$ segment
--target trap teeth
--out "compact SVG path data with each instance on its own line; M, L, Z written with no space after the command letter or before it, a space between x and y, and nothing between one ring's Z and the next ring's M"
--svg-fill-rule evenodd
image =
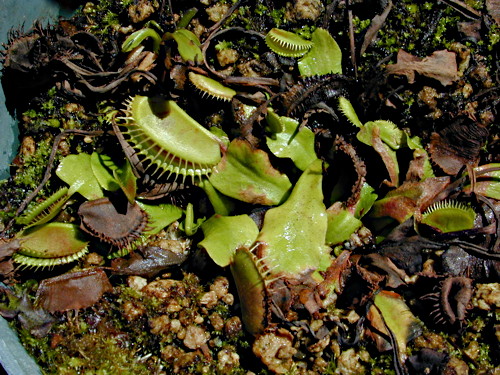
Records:
M131 162L140 173L156 176L168 175L172 174L175 179L179 178L183 180L188 176L196 175L201 176L209 174L214 166L221 160L220 141L217 137L198 123L173 101L155 97L135 96L126 103L124 122L114 126L115 130L120 133L126 144L121 143L124 148L132 148L126 153L129 158L141 155L140 163Z

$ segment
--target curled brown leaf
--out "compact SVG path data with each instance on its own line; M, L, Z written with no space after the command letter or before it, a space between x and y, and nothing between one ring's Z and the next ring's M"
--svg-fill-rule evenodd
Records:
M436 51L428 57L422 58L413 55L401 49L400 49L397 56L397 63L388 65L386 68L388 74L401 75L405 75L408 79L409 84L415 82L415 72L431 78L438 80L442 85L446 86L451 84L459 78L456 60L456 54L447 50L442 50Z

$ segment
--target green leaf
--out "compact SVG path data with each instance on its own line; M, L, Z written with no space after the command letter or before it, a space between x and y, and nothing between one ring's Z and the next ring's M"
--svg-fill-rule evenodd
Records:
M199 63L203 61L203 57L202 52L200 48L200 42L196 35L190 31L185 29L179 29L172 33L166 33L164 37L167 39L174 39L177 44L179 53L185 62L190 62Z
M407 343L421 334L421 330L420 323L410 310L401 296L393 292L387 291L381 291L374 297L374 304L379 308L371 307L368 316L372 325L377 331L382 332L388 335L387 329L391 330L395 337L399 352L401 362L404 363L407 356L406 347ZM377 335L379 340L386 340ZM383 319L379 316L381 312Z
M274 128L278 128L276 121L280 121L283 131L275 133L272 137L267 137L266 142L271 152L276 156L282 158L290 158L301 171L305 170L311 163L317 159L314 147L315 135L310 129L305 127L299 130L299 123L294 119L288 117L275 115L273 110L269 109L267 118L269 118L270 127Z
M136 182L137 178L134 174L130 162L126 159L124 165L114 170L113 171L113 175L119 185L127 198L132 205L134 201L136 196L137 186Z
M348 240L353 233L362 226L362 222L358 219L348 210L339 205L335 205L327 210L328 218L328 227L326 237L326 244L331 245L335 245Z
M374 191L376 191L369 184L365 182L361 189L360 197L358 201L355 206L354 217L361 219L371 208L376 200L377 200L378 196Z
M362 123L359 119L351 103L347 98L343 97L339 97L339 109L350 122L354 125L359 128L363 127Z
M95 200L104 196L100 185L92 170L91 161L91 156L84 153L76 154L69 155L62 159L56 171L56 175L62 180L71 186L78 183L81 186L76 191L89 200Z
M313 45L309 52L298 61L298 66L301 76L307 76L324 75L332 73L338 74L342 74L342 53L340 48L337 43L327 30L317 28L312 34L311 40Z
M117 191L121 187L113 176L114 170L118 168L109 156L100 154L94 151L91 156L91 167L93 172L101 187L106 190L111 191Z
M227 216L233 211L234 207L234 202L230 197L226 196L214 188L210 181L206 179L202 179L198 185L200 187L204 190L214 209L215 213L220 215Z
M254 242L258 235L259 231L256 224L248 215L228 216L214 215L200 226L204 234L204 238L199 244L200 247L204 248L215 263L222 267L228 266L237 248L242 247L250 247Z
M249 143L243 140L235 139L230 144L226 153L219 164L214 168L214 172L209 176L209 180L217 190L226 195L244 202L255 204L272 205L278 204L285 199L288 192L291 187L291 183L286 175L281 173L272 166L267 153L258 149L253 149Z
M330 250L325 244L327 228L327 216L325 207L323 203L322 180L322 162L318 159L310 165L308 169L304 171L286 202L281 205L266 212L262 229L257 239L262 253L261 257L274 274L283 273L290 277L299 277L304 272L312 270L324 270L330 265L331 259L329 254Z
M273 28L266 34L265 41L268 47L274 52L279 55L289 57L298 57L304 55L312 46L312 42L304 39L298 35L288 31L276 28Z
M476 173L478 177L475 186L474 192L493 199L500 200L500 163L489 163L475 168Z
M170 204L164 204L152 205L141 202L136 202L148 215L148 229L146 233L151 235L156 234L169 225L182 217L184 211L180 208Z
M139 30L138 30L133 33L126 39L122 45L122 52L129 52L138 46L147 38L152 38L153 42L153 48L154 52L158 53L160 47L161 39L160 35L154 30L150 28L144 28Z
M370 121L364 124L364 125L357 135L358 140L368 145L373 146L372 142L372 138L373 130L376 126L379 130L379 135L383 142L394 150L399 149L404 142L406 138L405 133L401 130L393 123L389 121L383 120L378 120L374 121Z

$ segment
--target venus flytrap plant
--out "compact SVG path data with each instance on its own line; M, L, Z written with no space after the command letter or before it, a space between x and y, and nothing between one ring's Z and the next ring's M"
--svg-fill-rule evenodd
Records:
M224 101L230 101L236 94L235 90L225 86L213 79L203 75L192 72L189 72L189 78L191 82L197 89L203 93L203 96L207 96L213 98Z
M178 51L182 58L184 62L201 63L203 60L203 55L200 47L201 43L196 35L190 31L185 29L178 29L172 33L168 32L164 34L163 39L166 40L174 40L177 44Z
M421 216L420 223L433 227L442 233L446 233L465 230L473 228L476 216L476 213L473 208L457 201L451 200L446 200L437 202L429 207Z
M19 243L19 250L11 256L15 262L23 266L40 268L49 267L70 263L79 259L85 255L88 251L87 245L89 241L76 225L68 223L61 223L55 222L28 228L18 234L15 238Z
M303 55L312 47L313 43L306 40L294 33L276 28L273 28L266 34L265 41L267 45L271 50L279 55L287 57L299 57Z
M298 67L299 71L302 76L307 76L324 75L332 73L337 74L342 74L342 53L340 48L337 43L327 30L317 28L312 34L311 38L312 46L310 50L298 61Z
M35 206L18 220L18 224L26 224L25 230L15 238L20 244L19 250L12 256L15 262L31 267L44 267L64 264L78 260L86 254L87 250L77 238L84 238L83 233L72 225L64 223L46 223L56 217L72 195L79 191L87 201L80 205L79 210L83 229L91 235L118 247L119 251L111 253L111 257L122 256L128 253L136 241L144 242L146 237L157 233L182 216L183 212L180 208L167 204L152 205L136 202L136 178L133 174L128 161L121 166L116 165L108 156L94 153L90 155L86 154L69 155L62 160L57 170L57 174L65 182L69 184L70 188L63 188L41 203ZM128 206L124 213L118 212L114 205L104 194L104 190L114 192L121 190L128 200ZM48 237L56 236L58 243L48 250Z
M270 136L266 137L266 142L271 152L276 156L280 158L289 158L295 163L296 167L303 171L314 161L318 159L314 147L315 138L314 134L309 128L305 127L301 129L298 121L289 117L282 116L278 116L271 107L269 108L266 118L268 124L271 131Z
M44 224L53 219L61 210L71 196L67 187L63 187L41 202L28 208L23 215L16 218L16 224L26 225L27 227Z
M143 96L136 96L128 101L124 116L118 118L121 122L113 122L113 126L120 142L131 162L140 174L147 174L158 180L172 176L174 181L180 178L184 181L189 176L193 182L203 176L209 175L221 159L221 148L224 146L222 140L199 124L173 101L160 98L151 98Z
M318 283L322 279L318 271L324 271L331 263L330 248L325 245L327 226L327 214L323 203L322 182L322 161L316 160L303 172L286 201L280 205L266 211L262 228L259 233L256 225L250 217L246 215L224 217L219 215L214 216L201 225L205 238L199 244L220 267L230 265L238 289L243 312L243 320L248 330L254 334L262 332L269 310L268 289L272 287L272 282L278 278L300 279L311 274Z
M389 184L395 187L399 186L399 166L396 151L403 147L407 147L415 151L415 156L420 155L427 155L426 151L424 150L418 137L411 137L405 132L399 129L393 122L386 120L381 120L369 121L363 124L359 119L350 101L344 97L339 97L339 109L352 124L360 129L357 135L357 139L361 142L372 147L381 157L389 174L390 180ZM425 171L423 179L433 176L432 168L428 157L426 157L424 167Z
M143 43L146 38L151 38L153 43L153 51L158 54L162 39L160 35L153 28L146 27L132 33L124 42L121 48L122 52L130 52Z

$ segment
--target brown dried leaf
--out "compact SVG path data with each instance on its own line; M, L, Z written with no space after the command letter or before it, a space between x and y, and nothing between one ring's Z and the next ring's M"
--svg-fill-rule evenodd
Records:
M436 51L431 55L422 59L400 49L397 56L397 63L388 65L386 68L388 74L405 75L408 79L409 84L415 82L415 72L440 81L442 85L446 86L459 79L456 58L456 54L447 50Z
M9 257L15 252L19 249L20 246L18 238L13 240L9 241L0 240L0 260Z
M51 312L64 311L89 307L96 303L100 299L104 293L111 291L112 287L106 274L103 269L92 269L64 274L59 276L43 280L40 284L36 294L36 304Z

